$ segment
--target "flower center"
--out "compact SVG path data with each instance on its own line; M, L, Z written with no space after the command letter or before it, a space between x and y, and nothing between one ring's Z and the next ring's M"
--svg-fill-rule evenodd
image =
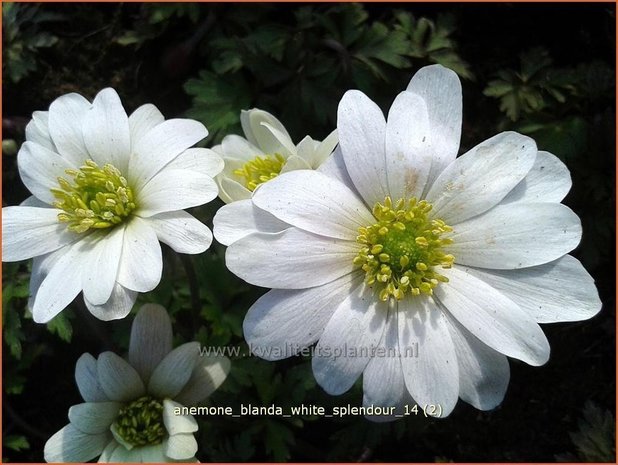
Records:
M279 175L286 160L282 155L276 153L272 155L258 156L247 162L239 169L233 171L234 174L243 179L246 188L253 192L258 185L271 180Z
M414 197L408 200L400 199L394 206L390 197L386 197L384 203L376 203L373 209L373 215L378 220L375 224L365 227L360 227L357 240L362 246L354 261L366 274L365 282L371 286L375 284L381 288L379 298L385 302L391 296L400 301L408 292L412 295L432 295L434 288L441 282L448 282L447 278L436 271L434 267L450 268L454 260L453 255L446 254L440 249L453 241L448 238L440 238L443 234L452 232L452 228L439 219L430 219L428 215L433 206L424 200L419 202Z
M141 446L157 444L161 443L165 435L165 430L163 422L163 404L158 400L149 396L143 396L120 409L117 418L112 427L117 435L127 443L133 446Z
M68 229L77 233L82 233L92 229L101 229L110 228L122 222L136 208L132 191L119 170L111 164L106 164L101 168L93 160L86 160L85 164L77 170L68 169L64 172L72 178L70 182L61 177L58 178L59 188L50 189L57 200L53 206L64 211L57 216L60 222L68 223Z

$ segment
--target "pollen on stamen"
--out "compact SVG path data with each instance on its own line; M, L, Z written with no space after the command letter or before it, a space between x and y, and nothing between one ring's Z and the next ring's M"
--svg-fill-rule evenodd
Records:
M56 200L53 205L64 212L58 214L58 220L66 224L69 230L78 233L83 233L90 230L111 228L125 220L136 207L132 191L127 182L118 169L109 163L100 168L97 163L92 160L87 160L79 170L68 169L64 172L71 178L71 181L61 177L57 178L59 188L50 189Z
M401 199L394 203L390 197L386 197L383 203L377 203L372 210L377 222L372 225L360 227L357 241L362 247L352 262L366 273L365 282L371 286L377 286L378 295L381 300L386 301L391 298L401 300L407 295L432 295L434 288L449 279L439 273L439 268L450 268L454 261L453 255L444 253L442 248L452 243L452 239L442 236L452 232L452 228L439 219L430 219L431 204L412 198L407 200Z
M286 161L282 155L276 153L272 155L258 156L247 162L240 168L233 171L233 174L241 178L246 188L252 192L261 184L271 180L279 175Z

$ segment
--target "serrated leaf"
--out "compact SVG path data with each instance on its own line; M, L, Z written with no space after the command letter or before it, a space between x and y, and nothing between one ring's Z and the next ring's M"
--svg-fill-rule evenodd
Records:
M21 435L9 435L3 438L3 442L6 447L12 450L17 451L26 450L30 448L30 445L26 437Z

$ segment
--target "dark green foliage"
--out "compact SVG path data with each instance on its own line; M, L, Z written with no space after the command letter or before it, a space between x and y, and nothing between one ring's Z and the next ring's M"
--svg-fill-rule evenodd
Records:
M464 95L464 124L460 154L501 130L515 130L534 137L540 150L548 150L567 163L574 185L565 201L582 219L584 234L581 246L574 253L594 276L605 307L592 321L543 326L552 347L552 361L539 369L511 360L511 381L504 403L492 412L479 412L461 401L449 418L436 421L414 416L389 424L371 423L362 417L322 418L315 416L199 416L200 461L437 461L554 461L559 453L571 452L567 460L614 461L613 424L615 380L614 292L615 78L613 5L552 6L542 10L533 5L315 4L143 4L3 4L5 137L22 144L25 124L33 110L44 110L55 97L74 90L90 98L105 85L116 87L128 112L145 102L155 103L167 117L188 116L204 122L211 133L204 145L211 146L228 134L241 134L239 110L259 106L281 119L296 143L307 134L320 139L335 129L337 104L346 90L358 87L387 111L396 94L405 89L413 73L426 64L441 63L460 74ZM105 350L126 354L133 315L116 322L100 322L90 315L79 298L47 325L34 324L27 310L29 264L3 264L3 317L4 461L41 461L44 441L66 423L68 407L81 402L73 377L75 362L84 351L96 355ZM300 356L273 363L250 356L241 328L248 307L267 290L246 284L225 268L225 247L216 243L202 255L181 257L164 246L164 276L158 288L140 297L137 305L156 301L170 310L177 344L196 339L204 346L234 348L231 373L223 386L206 401L207 406L281 406L317 405L325 408L362 403L362 380L343 396L329 396L315 383L309 357ZM18 205L28 194L20 183L14 155L3 148L3 205ZM221 202L217 200L190 212L209 226Z

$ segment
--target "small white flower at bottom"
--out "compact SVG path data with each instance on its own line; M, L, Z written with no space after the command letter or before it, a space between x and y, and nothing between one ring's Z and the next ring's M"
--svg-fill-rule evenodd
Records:
M45 444L44 455L46 462L87 462L99 456L99 462L148 462L152 463L181 461L194 462L198 447L194 434L199 428L194 416L181 414L184 408L200 403L214 392L224 381L230 369L230 360L222 356L202 356L198 342L186 343L172 350L172 327L167 311L159 305L147 304L140 309L132 325L128 361L111 352L104 352L96 359L89 354L83 354L77 362L75 375L78 388L85 402L71 407L68 414L70 423L55 434Z

